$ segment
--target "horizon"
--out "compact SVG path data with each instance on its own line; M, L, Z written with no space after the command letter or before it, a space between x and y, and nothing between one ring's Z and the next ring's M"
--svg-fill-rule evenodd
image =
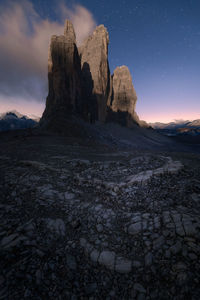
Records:
M110 40L109 51L109 61L111 73L117 66L127 65L131 73L138 100L136 106L136 111L141 119L149 123L154 122L168 123L176 119L195 120L200 118L200 86L198 80L200 76L200 47L200 25L198 19L198 12L200 8L198 1L170 1L162 5L156 0L151 4L146 0L141 3L134 1L124 1L122 6L121 1L116 1L115 8L104 1L100 4L96 1L79 1L75 6L73 1L64 1L56 3L56 1L34 1L23 0L15 2L11 1L5 2L0 0L1 18L0 43L1 47L0 62L1 67L0 78L0 113L15 109L23 114L41 116L44 110L47 94L47 60L49 39L52 34L62 34L64 20L67 18L71 20L75 28L79 46L82 40L91 33L98 24L104 24L108 31Z
M32 110L31 113L29 112L24 111L23 109L20 111L16 109L12 109L12 108L4 111L0 111L0 115L8 113L18 113L23 115L24 116L31 118L31 117L40 118L42 117L43 109L41 114L36 114L32 113ZM186 119L179 118L181 119L171 119L168 121L152 121L146 122L150 124L153 123L161 123L165 124L172 123L191 122L195 121L196 120L200 120L200 116L199 118L194 119L190 119L184 118ZM145 121L144 119L143 121Z
M33 115L37 117L41 118L45 108L45 102L43 103L35 103L35 101L31 101L27 103L27 101L21 101L20 103L18 102L5 103L2 109L2 105L0 108L0 114L8 112L15 110L20 113L24 115L29 116ZM199 119L200 119L200 113L180 114L178 116L172 113L170 118L166 116L162 116L162 117L155 115L155 117L148 116L142 113L143 112L139 113L137 108L138 104L138 102L137 101L136 107L136 111L140 118L140 120L144 120L148 123L154 123L158 122L163 123L168 123L173 122L177 120L188 121L193 121Z

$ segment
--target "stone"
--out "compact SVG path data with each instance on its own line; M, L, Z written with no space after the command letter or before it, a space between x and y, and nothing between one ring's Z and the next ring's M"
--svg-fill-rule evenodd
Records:
M133 260L132 262L132 266L135 268L140 268L142 265L140 261Z
M166 250L165 253L165 258L169 259L171 256L171 254L169 250Z
M163 222L165 225L169 223L170 221L171 223L171 219L169 211L165 211L164 213L163 211Z
M191 194L191 199L197 204L199 204L200 202L200 195L195 193Z
M152 253L150 252L146 254L145 257L145 264L147 267L152 265L153 257Z
M133 123L139 124L139 119L135 111L135 109L137 98L135 90L133 86L132 79L130 72L127 66L122 66L116 68L112 77L112 94L110 99L110 103L108 105L110 109L108 117L108 121L115 121L125 126L132 127Z
M95 249L91 252L90 256L91 260L96 263L98 260L100 253L100 252Z
M122 257L117 257L116 259L115 270L116 272L123 273L129 273L131 270L132 264L130 260L126 259L125 259Z
M181 272L177 274L177 278L176 279L178 284L181 285L185 283L186 283L188 277L186 272L181 271Z
M69 254L67 254L66 261L67 265L70 269L75 271L77 269L77 265L75 257Z
M85 287L85 291L87 295L93 294L97 288L97 284L95 283L89 283L91 284L87 284Z
M196 257L198 256L193 253L189 253L188 255L191 260L197 260L198 257Z
M135 283L134 286L134 290L135 290L141 293L146 294L146 289L139 283Z
M103 265L109 269L114 270L115 258L115 252L111 251L102 251L100 254L99 258L98 260L99 264Z
M187 268L186 264L182 262L179 262L173 266L173 270L176 272L178 272L182 271L187 270Z
M108 52L109 36L106 28L102 24L95 29L92 35L89 36L80 47L79 50L81 61L82 72L84 88L84 96L86 100L87 112L90 115L91 121L98 120L104 122L106 118L107 104L110 93L110 75L108 59Z
M153 247L154 249L158 249L162 247L165 241L164 237L162 236L160 236L160 237L153 241Z
M96 228L99 233L103 232L103 228L102 224L98 224L96 227Z
M37 286L38 285L42 284L41 283L42 277L42 273L40 269L38 269L35 274Z
M140 293L137 297L137 300L146 300L146 295L145 297L144 293Z
M134 235L140 233L142 229L142 225L141 222L136 223L132 224L128 227L128 233L132 235Z
M23 241L26 241L27 239L24 235L14 234L16 233L12 234L8 236L3 238L0 245L1 245L2 248L7 249L17 246Z
M76 43L76 38L74 30L72 23L66 19L64 31L64 35L58 36L54 35L52 36L49 50L48 65L48 73L49 91L48 96L46 102L46 107L40 122L41 125L49 123L48 127L53 127L64 118L69 118L70 113L81 113L82 109L81 79L81 64Z
M53 219L47 218L45 221L48 229L57 234L63 236L65 236L66 229L65 224L63 220L58 218L59 219Z
M180 242L181 241L177 241L173 246L171 246L169 250L174 254L179 254L177 253L181 252L182 248L182 246Z
M194 236L196 232L195 228L190 220L183 220L183 225L185 233L187 236Z
M75 198L75 195L72 193L65 192L65 194L64 195L66 200L71 200Z
M1 246L3 247L7 245L14 240L19 236L17 233L14 233L10 235L5 237L1 240Z
M146 231L148 229L147 222L148 221L144 220L143 219L142 224L143 231Z
M141 216L139 215L137 215L132 218L132 222L137 223L137 222L141 222Z
M175 224L180 222L181 220L181 215L177 213L173 213L172 216L173 220Z
M88 242L86 242L85 246L84 246L86 254L90 254L93 250L94 249L93 245L92 245Z
M186 236L185 235L185 232L183 226L181 222L177 222L179 223L175 223L175 228L177 235L181 236L182 237Z

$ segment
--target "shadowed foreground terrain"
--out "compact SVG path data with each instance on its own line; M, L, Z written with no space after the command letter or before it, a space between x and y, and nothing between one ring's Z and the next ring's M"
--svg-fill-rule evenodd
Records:
M164 137L160 137L151 131L136 132L131 141L131 131L118 127L111 127L100 131L97 125L87 136L74 138L32 131L19 131L0 135L0 189L1 193L0 204L1 227L0 232L0 299L168 299L199 299L200 293L200 158L199 153L192 153L188 147L177 144ZM119 135L115 138L114 131Z

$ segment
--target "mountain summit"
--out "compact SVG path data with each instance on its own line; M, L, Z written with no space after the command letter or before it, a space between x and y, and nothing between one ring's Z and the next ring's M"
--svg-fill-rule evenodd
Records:
M10 111L3 113L0 114L0 132L2 131L6 131L20 129L32 128L36 126L38 124L39 118L38 119L34 119L21 114L15 110L11 110L13 111Z
M62 120L69 120L72 116L77 116L91 123L96 121L105 122L116 122L131 128L133 124L144 125L144 122L140 122L135 110L137 98L133 85L131 76L128 67L124 66L116 68L113 75L111 76L109 67L108 56L108 51L109 37L107 29L103 25L97 26L93 33L84 42L78 49L76 43L76 37L73 25L69 20L65 20L64 35L58 36L52 35L49 51L48 68L49 92L46 102L46 107L41 120L40 124L50 128L55 129L58 119L62 127Z

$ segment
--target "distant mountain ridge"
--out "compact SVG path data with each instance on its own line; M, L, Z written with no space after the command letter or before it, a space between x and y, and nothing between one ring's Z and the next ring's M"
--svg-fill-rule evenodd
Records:
M149 124L152 128L157 129L170 129L187 128L200 128L200 119L197 119L192 121L186 120L178 120L173 122L165 123L160 122L150 123Z
M188 135L195 136L200 135L200 119L197 119L192 121L184 120L178 120L173 122L165 123L157 122L153 123L149 123L150 126L158 132L165 135L169 136L173 136Z
M40 118L34 117L34 119L22 114L15 110L11 110L13 111L3 112L5 113L0 113L0 131L6 131L20 129L24 129L31 128L35 127L38 123Z

